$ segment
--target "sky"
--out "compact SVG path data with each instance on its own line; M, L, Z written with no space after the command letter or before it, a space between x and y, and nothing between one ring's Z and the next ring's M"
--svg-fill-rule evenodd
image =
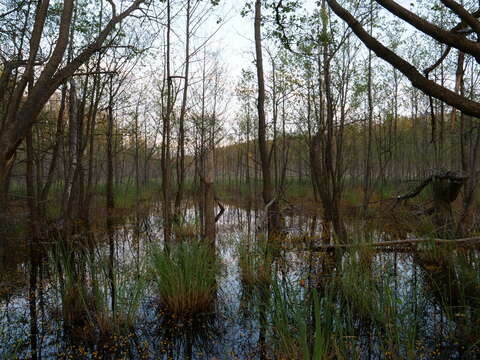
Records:
M202 26L202 37L207 38L215 34L208 42L207 47L209 50L218 52L220 61L224 70L223 74L225 82L227 83L227 95L230 99L227 112L225 115L227 123L233 123L235 114L239 108L238 102L234 95L235 86L239 79L242 68L249 68L253 70L254 52L254 43L253 36L254 32L253 13L244 17L240 14L246 1L244 0L221 0L219 6L215 8L208 20ZM398 3L410 9L412 3L418 3L419 0L397 0ZM308 7L314 7L314 0L305 0L304 3ZM182 27L178 24L178 28L180 41ZM220 17L222 20L220 25L216 22ZM407 27L407 32L412 30Z

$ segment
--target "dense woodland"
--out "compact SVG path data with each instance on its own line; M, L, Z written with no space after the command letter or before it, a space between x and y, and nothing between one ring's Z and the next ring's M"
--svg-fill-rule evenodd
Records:
M468 233L475 217L479 135L477 118L478 75L474 26L475 15L464 13L476 4L418 2L411 10L389 1L304 4L297 2L246 3L242 15L255 23L255 56L251 54L238 79L231 79L224 71L226 61L213 36L222 29L221 4L204 1L150 3L139 1L128 4L75 2L71 4L4 1L2 5L2 53L1 208L8 223L10 205L26 203L37 232L49 212L65 221L90 218L92 208L101 205L100 195L110 198L105 204L114 208L113 198L120 188L139 198L143 188L154 190L148 194L164 201L167 238L170 224L182 218L182 202L188 192L202 193L202 208L215 197L214 183L246 185L253 198L262 198L265 205L274 199L272 211L281 214L280 203L287 198L292 184L311 188L309 193L327 217L337 224L336 234L345 241L341 205L346 190L357 191L357 204L366 214L373 198L395 196L431 176L455 170L462 177L461 204L455 207L456 235ZM212 28L212 17L219 17Z
M167 248L189 236L214 246L220 222L227 206L255 209L261 215L255 231L270 244L289 237L284 216L305 212L316 217L307 231L315 246L333 251L333 258L358 241L359 230L351 224L361 222L362 234L369 226L381 231L393 226L408 227L389 238L403 244L404 237L456 241L478 240L480 209L478 183L480 176L480 0L399 1L391 0L247 0L238 8L225 0L63 0L0 0L0 247L6 255L14 242L31 246L88 235L92 224L106 223L109 234L124 216L160 209L161 226L156 234ZM236 43L236 38L218 38L235 17L250 28L249 49L242 58L230 59L221 42ZM111 309L115 309L115 288L111 279ZM113 280L113 259L107 269ZM161 260L165 253L153 252Z

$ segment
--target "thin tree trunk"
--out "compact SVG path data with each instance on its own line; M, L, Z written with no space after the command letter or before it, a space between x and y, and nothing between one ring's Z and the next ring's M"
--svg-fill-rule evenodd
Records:
M177 172L177 191L175 201L175 218L178 218L183 197L185 174L185 126L184 126L186 114L186 108L188 96L189 76L190 54L190 11L191 11L190 7L191 1L187 0L186 29L185 61L184 84L179 121L179 140L177 150L178 155Z
M58 115L56 128L55 143L52 152L52 157L49 168L46 180L39 198L41 212L44 217L46 210L46 203L53 179L54 173L57 166L60 150L63 146L64 126L64 118L66 98L66 85L62 86L60 106Z
M167 102L163 120L162 159L162 179L164 223L164 240L167 244L171 238L171 217L170 170L171 163L170 160L170 139L171 133L170 124L172 109L172 81L170 73L170 54L171 14L171 7L170 0L167 0L167 34L166 57L166 69L167 93Z
M110 218L112 214L114 207L114 196L113 189L114 175L113 152L113 124L114 120L113 115L113 79L111 76L110 81L110 90L108 107L107 124L107 131L106 135L107 141L107 187L106 185L107 192L106 201L108 217Z
M215 229L215 213L214 204L215 200L214 189L214 150L211 146L206 155L205 164L205 231L205 237L207 241L211 244L215 243L216 230Z
M373 105L372 82L372 51L369 49L368 58L367 82L368 94L367 92L368 103L368 118L366 144L366 153L365 164L364 183L363 206L364 216L366 216L370 199L371 187L371 164L372 142L373 114ZM372 33L373 25L373 5L372 0L370 0L370 33Z
M267 212L267 227L270 239L280 231L280 224L278 203L273 194L273 188L271 176L271 168L269 152L267 146L267 132L265 108L265 87L262 48L261 25L262 16L261 13L261 0L256 0L255 5L255 20L254 24L256 60L258 91L257 107L258 113L258 141L261 163L263 188L262 192L264 204Z

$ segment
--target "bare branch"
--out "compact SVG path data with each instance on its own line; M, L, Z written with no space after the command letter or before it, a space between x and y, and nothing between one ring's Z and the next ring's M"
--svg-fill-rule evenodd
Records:
M442 3L456 14L463 20L457 27L456 31L458 32L468 24L480 37L480 23L477 18L480 16L480 12L478 10L474 15L468 12L464 7L459 4L454 0L441 0Z
M327 0L330 6L335 13L348 24L353 31L366 46L373 51L380 57L397 69L411 81L412 85L418 88L427 94L432 96L450 105L471 116L480 117L480 103L468 99L444 87L439 85L423 76L415 67L398 55L386 47L368 33L354 17L349 12L339 5L336 0ZM382 3L387 1L383 0Z
M405 21L417 29L440 42L468 53L480 59L480 44L476 42L472 41L461 35L444 29L431 23L405 8L392 0L375 0L381 5L392 13Z

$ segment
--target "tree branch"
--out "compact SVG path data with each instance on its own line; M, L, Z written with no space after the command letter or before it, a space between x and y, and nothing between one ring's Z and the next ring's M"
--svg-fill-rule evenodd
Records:
M428 68L424 70L424 74L428 79L429 74L434 70L443 62L450 52L452 47L448 46L443 53L439 59L433 65Z
M415 197L420 194L421 191L428 185L432 182L433 178L432 176L431 176L426 179L412 191L404 195L400 196L397 197L397 201L400 201L409 199Z
M440 42L468 53L480 59L480 44L472 41L463 36L456 33L445 30L425 20L392 0L375 0L382 6L388 10L414 27L431 37Z
M479 14L478 15L478 11L473 15L467 11L464 7L459 4L454 0L441 0L442 3L460 17L463 21L457 26L461 26L463 22L469 25L473 30L476 34L480 36L480 23L477 18ZM460 31L460 28L455 30Z
M336 0L326 0L334 12L349 25L352 30L368 48L375 52L375 54L389 63L398 70L410 80L413 86L421 90L425 93L434 97L458 109L466 114L476 117L480 117L480 103L468 99L444 87L439 85L423 76L415 67L398 55L380 43L377 39L373 38L349 12L339 5Z

